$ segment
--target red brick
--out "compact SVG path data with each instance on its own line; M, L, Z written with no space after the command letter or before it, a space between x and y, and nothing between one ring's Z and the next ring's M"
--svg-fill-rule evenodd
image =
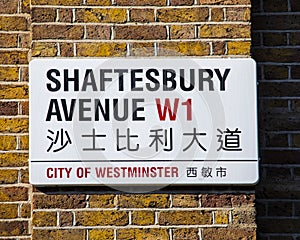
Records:
M0 14L10 14L17 13L18 7L18 0L0 0Z
M214 42L212 43L213 51L213 55L224 55L226 52L226 43L224 42L216 41L218 42Z
M33 205L34 209L41 209L48 208L46 209L55 208L71 209L76 208L83 208L86 206L86 202L85 195L78 195L80 194L74 195L53 195L37 194L39 195L34 195L33 200Z
M34 25L32 29L32 36L33 40L48 39L66 39L70 40L71 39L75 40L82 39L83 37L84 31L83 26L78 26L58 25Z
M163 26L157 25L155 26L116 26L114 27L115 35L115 39L125 39L144 40L151 40L162 39L166 39L167 35L166 28Z
M205 207L210 207L214 208L215 207L230 207L232 206L231 202L231 198L229 195L221 194L203 194L201 197L201 201L202 205L200 206Z
M9 116L13 116L18 114L18 103L16 102L0 102L0 115Z

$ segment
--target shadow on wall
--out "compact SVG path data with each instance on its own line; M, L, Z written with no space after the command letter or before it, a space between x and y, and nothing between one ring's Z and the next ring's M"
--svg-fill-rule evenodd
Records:
M275 1L265 0L252 0L252 56L258 64L259 97L259 144L261 161L260 166L260 181L256 188L258 239L266 240L281 239L288 239L293 240L300 239L300 205L299 201L300 195L300 99L300 14L300 1L292 0Z

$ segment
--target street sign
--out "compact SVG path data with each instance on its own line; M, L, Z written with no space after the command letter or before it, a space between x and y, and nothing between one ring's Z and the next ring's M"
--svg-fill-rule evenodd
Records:
M187 184L255 184L258 178L256 64L252 59L178 58L130 58L48 59L34 59L30 64L30 183L37 185L152 185Z

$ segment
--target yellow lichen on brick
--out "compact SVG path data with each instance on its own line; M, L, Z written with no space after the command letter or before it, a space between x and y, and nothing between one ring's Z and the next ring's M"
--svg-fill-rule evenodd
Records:
M159 55L162 56L205 56L209 55L210 51L210 47L208 43L200 42L167 42L163 43L159 43Z
M21 150L25 150L29 149L29 136L27 135L25 136L20 136L20 148Z
M127 46L126 48L126 43L78 43L77 46L77 55L80 57L100 57L119 56L126 56L126 52Z
M251 36L250 25L236 24L207 24L200 26L199 29L200 38L250 38Z
M31 0L31 4L34 5L59 5L70 6L74 5L75 6L80 5L82 4L82 0Z
M109 0L86 0L86 4L88 5L99 6L109 6L111 5L111 1Z
M149 225L153 225L155 222L155 212L151 211L133 211L132 214L132 224L135 225L145 225L143 226Z
M52 43L35 42L32 46L32 56L35 57L39 56L40 57L52 57L56 56L58 51L56 43Z
M228 55L248 55L250 54L251 46L251 42L246 42L248 41L239 42L239 41L237 42L229 42L227 43Z
M18 81L19 77L19 68L17 67L0 67L0 81Z
M0 16L0 30L5 31L23 31L28 30L28 25L27 20L25 17L15 16Z
M116 196L113 194L105 194L103 195L91 195L89 200L90 202L90 208L112 208L116 206L116 202L115 200Z
M4 119L0 119L0 132L5 133L21 133L28 132L28 118L2 118Z
M0 219L13 219L18 217L18 205L16 204L0 204Z
M76 221L77 221L76 225L85 226L98 226L100 225L105 226L110 225L123 226L128 224L129 220L129 216L127 212L123 211L83 211L81 212L77 212L76 215Z
M16 138L15 136L10 136L2 135L4 136L0 136L0 142L1 150L7 151L8 150L15 150L17 145Z
M28 94L28 86L26 85L0 85L0 98L5 99L26 99L29 97Z
M0 169L0 183L7 184L17 183L18 181L18 170L6 169Z
M0 167L20 167L27 166L28 164L28 154L26 153L13 153L7 152L5 153L0 153Z
M158 9L157 12L157 20L160 22L198 22L207 20L209 16L209 12L208 8L201 7L199 8L166 8Z
M33 215L33 219L32 224L36 227L52 226L56 226L57 222L57 213L55 212L34 212Z
M76 22L95 23L122 23L126 22L127 18L127 16L126 9L120 8L111 9L113 8L104 8L102 9L78 9L76 12Z
M126 240L130 239L139 240L169 240L169 238L168 229L163 229L152 228L148 229L121 229L117 231L117 239L120 240Z
M110 229L94 229L89 231L89 240L114 240L114 230Z
M229 222L229 212L227 211L217 211L215 212L215 216L214 223L217 224L228 224Z

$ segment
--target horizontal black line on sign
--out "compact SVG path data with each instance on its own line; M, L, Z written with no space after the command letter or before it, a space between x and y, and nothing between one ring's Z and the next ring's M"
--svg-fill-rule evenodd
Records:
M131 162L238 162L236 163L245 162L256 162L259 160L203 160L198 159L194 160L57 160L45 161L33 160L30 162L41 163L60 162L124 162L122 163Z

